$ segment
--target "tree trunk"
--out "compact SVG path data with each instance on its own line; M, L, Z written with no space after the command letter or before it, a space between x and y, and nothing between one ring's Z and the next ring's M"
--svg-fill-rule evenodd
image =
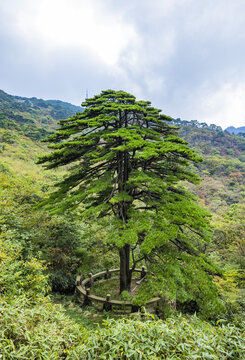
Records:
M131 281L130 262L130 244L126 244L119 249L120 261L120 295L124 290L130 292ZM125 187L128 180L129 174L129 159L128 150L123 152L119 152L117 162L118 166L117 170L118 176L118 189L119 193L125 191ZM118 202L118 216L125 225L127 221L127 215L128 205L125 201ZM127 116L123 115L122 111L119 109L119 128L127 127ZM122 145L126 143L126 140L120 137L118 139L118 145Z
M120 293L125 290L130 292L131 280L131 274L129 264L130 266L130 246L128 243L121 248L119 249L120 261Z

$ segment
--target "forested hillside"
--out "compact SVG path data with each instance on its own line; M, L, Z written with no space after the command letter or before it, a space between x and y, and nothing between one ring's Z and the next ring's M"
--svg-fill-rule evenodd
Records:
M48 100L38 99L34 97L30 98L9 95L0 89L0 127L7 129L16 130L24 135L29 137L34 140L43 138L46 136L57 127L57 121L60 119L64 119L78 112L82 111L81 107L57 100Z
M200 124L196 121L182 121L179 119L172 122L176 125L180 127L180 136L188 142L193 149L202 156L203 161L196 166L198 172L203 179L201 183L196 189L199 198L203 199L213 213L221 213L227 210L230 205L236 204L244 201L244 191L245 181L244 177L245 171L245 138L224 132L221 128L214 125L209 126L205 124Z
M213 294L207 294L210 303L201 309L204 299L198 299L199 289L206 289L204 278L199 277L200 287L193 290L177 272L169 275L178 278L179 292L175 311L167 304L158 317L151 314L141 318L126 316L100 313L91 308L83 309L74 295L76 273L82 273L86 275L119 266L114 243L105 242L109 226L104 219L104 227L99 226L100 219L81 220L81 210L62 214L49 212L39 204L54 190L53 185L67 175L67 167L45 170L36 163L39 157L51 153L47 145L39 140L56 129L58 119L64 119L84 109L58 101L48 101L11 96L1 91L0 96L0 310L0 353L3 359L108 359L209 359L244 359L245 345L244 325L245 317L245 186L245 141L243 137L229 134L218 127L175 119L169 123L179 127L179 134L204 160L190 165L190 170L196 172L202 179L199 185L182 182L197 198L198 204L212 215L211 221L213 234L211 240L198 245L203 254L218 268L212 282L217 288L221 307L211 308ZM184 293L185 286L190 289L190 295ZM191 272L195 269L186 267L186 271ZM195 247L196 239L194 235L192 239Z

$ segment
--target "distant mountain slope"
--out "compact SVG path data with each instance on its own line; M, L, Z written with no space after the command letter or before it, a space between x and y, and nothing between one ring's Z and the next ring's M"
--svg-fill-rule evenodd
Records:
M232 126L229 127L224 130L232 134L245 134L245 126L240 127L236 128Z
M177 119L173 121L170 124L180 127L180 136L186 140L195 150L203 155L213 155L228 156L237 158L241 158L242 161L245 161L245 138L235 135L234 135L222 130L222 128L213 124L208 126L206 123L200 123L195 120L188 121L186 120Z
M9 95L0 89L0 127L6 129L14 129L19 131L23 134L33 139L40 139L46 136L50 132L54 131L57 126L57 120L61 119L65 119L74 114L83 111L81 107L57 100L46 100L38 99L34 97L30 98Z
M189 189L198 197L201 204L207 207L212 214L216 214L217 218L228 211L234 205L244 204L245 200L245 138L223 131L221 127L214 125L209 126L204 123L199 123L195 120L189 121L177 119L171 122L171 124L179 127L180 137L186 140L192 148L202 156L203 162L197 164L191 165L192 169L198 173L202 179L200 185L196 186L192 185L188 185Z

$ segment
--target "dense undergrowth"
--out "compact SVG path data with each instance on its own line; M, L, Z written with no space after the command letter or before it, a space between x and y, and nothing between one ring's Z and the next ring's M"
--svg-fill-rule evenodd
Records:
M7 301L0 301L0 339L0 353L3 359L86 359L187 359L212 359L223 360L244 359L245 345L245 336L244 331L232 325L220 325L215 327L193 316L188 318L182 317L173 317L165 321L157 320L150 316L142 319L134 319L104 320L103 326L93 330L89 330L71 320L64 312L62 307L51 304L49 300L45 298L32 303L24 296L19 296Z
M76 304L68 307L81 311L81 323L75 320L64 306L54 304L48 295L49 290L44 264L39 260L29 255L26 259L22 254L22 245L1 236L0 241L0 253L1 267L0 286L1 290L0 299L0 353L3 359L103 359L158 359L162 358L171 359L242 359L244 352L244 330L233 325L219 323L214 326L194 316L188 318L174 316L165 321L159 320L152 315L145 315L139 318L120 319L114 320L109 318L95 329L99 314L90 313L90 322L95 324L92 330L83 321L87 310Z

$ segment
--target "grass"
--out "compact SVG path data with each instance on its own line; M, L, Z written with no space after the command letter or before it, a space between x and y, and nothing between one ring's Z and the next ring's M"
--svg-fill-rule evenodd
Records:
M50 297L53 303L62 305L63 309L65 310L65 314L77 323L83 325L86 329L91 330L99 328L104 327L104 321L110 319L114 319L116 320L122 318L123 315L120 315L109 312L105 312L99 311L93 307L88 307L84 308L78 299L76 295L65 295L52 293Z
M94 282L93 286L91 288L91 294L94 295L101 297L106 297L107 293L111 295L111 299L116 300L125 300L120 294L120 286L119 279L118 277L116 278L112 278L108 280L106 280L102 282ZM131 288L131 297L129 294L129 298L126 300L129 301L135 295L139 287L136 283L139 279L135 277L133 279L132 277Z

